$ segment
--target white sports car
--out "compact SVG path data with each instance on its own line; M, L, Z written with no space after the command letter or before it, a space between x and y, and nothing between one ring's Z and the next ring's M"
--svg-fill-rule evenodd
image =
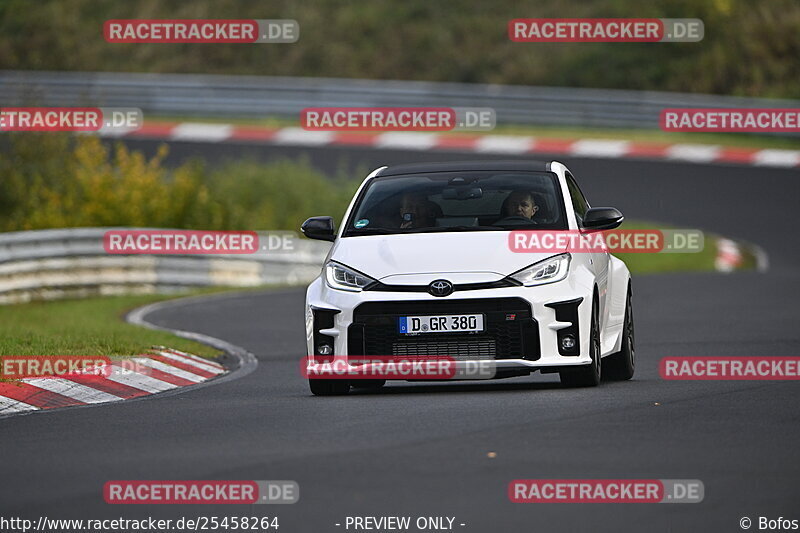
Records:
M494 378L528 375L531 371L558 372L562 383L569 386L597 386L603 377L629 380L634 374L634 338L630 273L624 262L603 250L527 252L512 249L513 233L570 232L581 238L620 226L624 216L615 208L591 208L569 170L560 162L506 161L412 164L378 168L366 178L352 200L338 232L331 217L312 217L301 226L306 237L334 242L320 276L309 285L306 298L307 361L310 369L332 358L397 357L447 357L459 364L479 362L492 364ZM317 395L347 394L351 387L381 387L386 379L331 379L309 374L310 390Z

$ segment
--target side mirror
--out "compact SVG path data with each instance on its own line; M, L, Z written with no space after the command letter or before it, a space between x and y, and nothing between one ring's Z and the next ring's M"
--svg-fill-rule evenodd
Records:
M587 230L608 230L616 228L623 222L624 218L623 214L618 209L611 207L590 208L586 213L582 222L583 228Z
M301 226L301 230L306 237L313 239L323 240L333 242L335 239L335 227L333 218L329 216L320 216L318 217L312 217L306 220Z

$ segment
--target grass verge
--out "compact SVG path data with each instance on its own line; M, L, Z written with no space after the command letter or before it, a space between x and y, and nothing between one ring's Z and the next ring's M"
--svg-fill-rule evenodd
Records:
M717 241L721 236L709 233L704 233L704 246L702 251L694 253L619 253L614 255L625 262L632 274L648 274L684 272L716 271L715 261L717 254ZM743 270L751 270L756 268L757 260L755 253L748 244L739 243L742 256L742 262L738 269ZM665 225L636 221L625 221L620 229L625 230L649 230L654 229L665 230L678 228Z
M131 309L155 302L172 299L175 295L145 295L98 297L77 300L47 301L5 306L0 306L0 355L101 355L113 357L127 357L144 353L153 345L162 345L210 358L219 355L219 351L203 344L178 337L167 332L146 329L126 323L122 318ZM220 290L191 291L184 295L206 294Z

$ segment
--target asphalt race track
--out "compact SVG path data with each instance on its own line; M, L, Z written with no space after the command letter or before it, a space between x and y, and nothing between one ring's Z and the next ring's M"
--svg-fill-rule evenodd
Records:
M0 456L3 479L0 498L3 516L73 518L278 515L282 533L344 531L345 516L455 516L455 531L487 532L560 531L740 531L740 517L800 518L800 382L663 381L658 376L658 361L665 356L799 356L800 249L796 232L800 172L796 170L644 161L564 158L594 205L614 205L630 217L707 230L759 244L770 257L768 273L668 275L634 277L638 371L633 381L586 389L563 389L551 375L471 384L391 384L379 392L329 398L312 397L298 364L304 352L303 289L226 296L158 311L146 317L153 323L223 338L257 355L257 370L239 379L175 395L122 404L39 413L0 420ZM102 488L107 480L188 479L296 480L300 486L300 502L281 506L114 506L103 503ZM705 500L698 504L512 504L507 497L508 482L522 478L700 479L705 484ZM476 155L330 148L313 149L172 143L173 162L195 153L213 158L250 153L266 159L308 153L313 164L333 173L343 161L352 168L421 160L465 159ZM131 142L132 146L153 150L154 143Z

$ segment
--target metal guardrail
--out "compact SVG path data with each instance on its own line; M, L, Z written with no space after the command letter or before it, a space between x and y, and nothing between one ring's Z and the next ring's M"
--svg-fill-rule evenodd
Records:
M103 248L103 236L109 229L133 229L129 228L72 228L66 229L0 233L0 304L20 303L29 301L98 295L163 292L202 286L255 286L267 284L295 284L308 282L317 276L331 244L299 238L291 239L293 249L269 251L246 255L109 255Z
M303 108L313 106L401 106L488 107L495 109L498 124L515 124L601 127L658 128L660 110L668 107L747 108L800 108L800 101L661 92L409 81L387 81L354 79L129 73L24 71L0 71L0 105L86 106L139 107L147 114L199 116L252 117L276 116L297 118Z

